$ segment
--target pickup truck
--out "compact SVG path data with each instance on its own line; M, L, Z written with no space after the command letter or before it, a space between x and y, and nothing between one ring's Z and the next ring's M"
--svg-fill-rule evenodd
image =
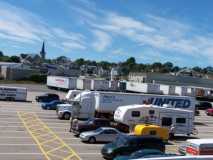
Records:
M74 133L76 136L80 135L80 133L87 131L95 130L100 127L110 127L110 120L101 118L93 118L91 119L90 119L86 121L80 121L76 119L72 120L71 119L70 126L70 131Z

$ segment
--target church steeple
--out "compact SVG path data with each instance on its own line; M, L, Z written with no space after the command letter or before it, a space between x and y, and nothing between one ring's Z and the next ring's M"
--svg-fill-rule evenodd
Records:
M41 48L40 54L43 60L44 60L46 55L45 48L45 42L43 40L42 50Z

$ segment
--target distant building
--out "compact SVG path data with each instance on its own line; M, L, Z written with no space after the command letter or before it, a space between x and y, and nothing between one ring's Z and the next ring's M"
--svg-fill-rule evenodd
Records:
M137 82L142 83L154 83L170 85L185 86L194 86L208 88L213 88L213 81L212 79L208 79L204 77L200 77L202 76L198 74L193 72L187 72L187 70L182 71L184 72L178 72L178 74L174 75L167 73L168 74L158 73L130 73L128 77L129 81ZM189 69L188 71L190 71Z
M33 75L35 74L39 74L40 73L39 70L33 69L28 65L21 63L9 63L1 62L0 65L0 69L1 67L0 72L1 70L0 75L1 79L8 80L21 80L27 78L28 78Z
M46 55L45 46L45 42L43 42L41 52L40 50L40 55L43 61L44 59L45 61Z

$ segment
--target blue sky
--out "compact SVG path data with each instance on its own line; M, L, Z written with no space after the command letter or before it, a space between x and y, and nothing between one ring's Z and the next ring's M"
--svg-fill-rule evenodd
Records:
M129 56L134 56L139 63L152 63L157 61L164 62L170 61L179 66L199 66L204 67L213 65L213 13L212 11L213 1L209 0L202 1L202 0L133 0L0 0L0 50L10 55L22 53L36 53L40 51L43 39L46 41L47 53L48 58L53 58L63 55L69 57L73 60L77 58L82 58L101 61L102 60L117 62L126 60Z

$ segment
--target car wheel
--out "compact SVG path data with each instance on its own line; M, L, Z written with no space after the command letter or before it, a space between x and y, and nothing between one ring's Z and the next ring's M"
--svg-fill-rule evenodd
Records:
M95 143L96 141L95 137L90 137L88 141L90 143Z
M71 114L66 112L65 114L64 112L64 116L63 116L65 120L69 120L71 116Z

